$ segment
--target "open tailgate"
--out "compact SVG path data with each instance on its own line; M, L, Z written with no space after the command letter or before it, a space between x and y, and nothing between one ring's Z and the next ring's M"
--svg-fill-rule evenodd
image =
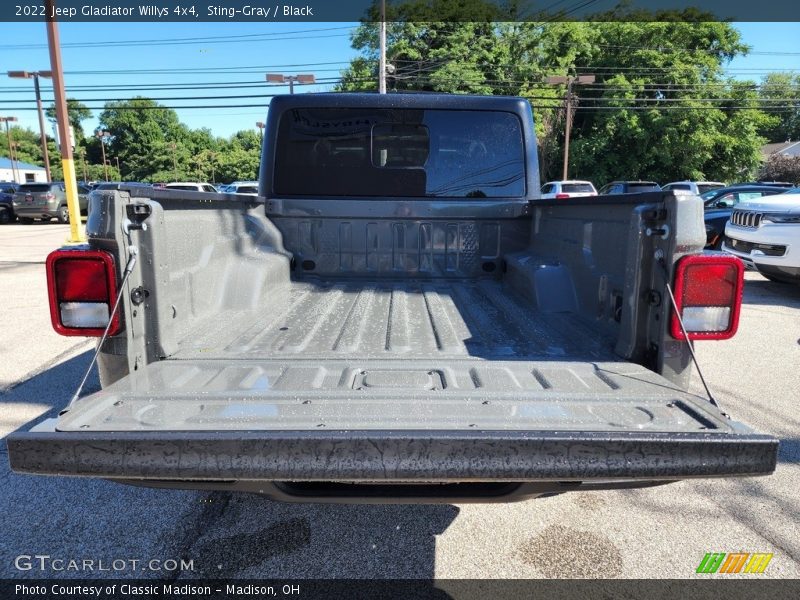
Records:
M779 441L728 419L706 400L681 390L658 375L634 364L551 361L360 361L259 361L177 360L154 363L101 391L81 399L59 417L8 437L10 464L16 472L99 477L129 480L267 481L432 482L671 480L694 477L764 475L774 471Z

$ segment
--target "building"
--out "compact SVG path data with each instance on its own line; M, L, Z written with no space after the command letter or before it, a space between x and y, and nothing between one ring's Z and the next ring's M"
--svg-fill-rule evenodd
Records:
M771 156L777 154L792 157L796 157L800 156L800 141L786 141L788 142L774 143L767 144L762 147L762 155L765 161Z
M14 181L22 183L47 182L46 171L43 167L19 161L12 161L6 157L0 157L0 181Z

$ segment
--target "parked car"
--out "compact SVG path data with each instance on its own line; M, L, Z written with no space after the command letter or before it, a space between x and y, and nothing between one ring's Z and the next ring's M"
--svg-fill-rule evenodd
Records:
M682 181L678 182L673 182L662 186L662 191L674 191L690 193L696 195L700 195L711 190L717 189L725 187L725 184L721 182L705 182Z
M69 211L67 205L66 188L64 182L50 182L46 183L29 183L20 185L13 198L13 208L20 221L24 223L29 223L36 219L48 222L55 217L59 222L64 224L69 223ZM78 187L78 198L80 214L84 216L88 215L88 194L92 191L81 183Z
M16 220L16 215L14 211L13 200L13 196L20 185L14 182L0 182L0 224L4 224L12 222Z
M661 187L657 183L648 181L614 181L607 184L600 189L599 195L611 195L660 191Z
M722 246L723 250L742 259L746 265L754 269L771 281L800 283L800 194L778 194L765 198L761 198L741 203L735 208L725 229L725 237Z
M234 182L226 187L225 193L240 194L258 196L258 182Z
M553 181L544 184L541 189L541 198L545 199L594 196L598 195L597 191L592 183L588 181L578 180L566 180L562 181Z
M173 182L165 184L164 188L169 189L176 189L189 191L218 193L218 191L211 183L191 182Z
M707 191L700 196L704 201L704 217L707 240L706 249L720 250L723 238L726 224L730 217L734 207L741 202L752 200L765 196L780 194L784 192L783 188L765 185L736 185Z

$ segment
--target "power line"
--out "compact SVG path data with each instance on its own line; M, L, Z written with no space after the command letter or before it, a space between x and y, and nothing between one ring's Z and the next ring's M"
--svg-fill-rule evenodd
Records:
M343 26L339 27L319 28L281 32L224 36L193 37L181 38L168 38L137 40L117 40L65 43L61 44L62 48L128 47L133 46L139 47L154 46L207 44L217 44L272 41L281 41L295 39L313 39L331 37L343 37L349 34L341 34L294 37L279 37L300 34L341 30L354 30L352 26ZM47 44L11 44L7 45L0 45L0 49L31 49L46 48Z

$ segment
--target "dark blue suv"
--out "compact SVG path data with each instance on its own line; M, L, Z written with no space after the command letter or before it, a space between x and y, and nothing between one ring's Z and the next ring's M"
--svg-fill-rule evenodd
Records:
M19 184L12 182L0 182L0 224L6 224L15 221L16 217L13 206L13 195L19 189Z

